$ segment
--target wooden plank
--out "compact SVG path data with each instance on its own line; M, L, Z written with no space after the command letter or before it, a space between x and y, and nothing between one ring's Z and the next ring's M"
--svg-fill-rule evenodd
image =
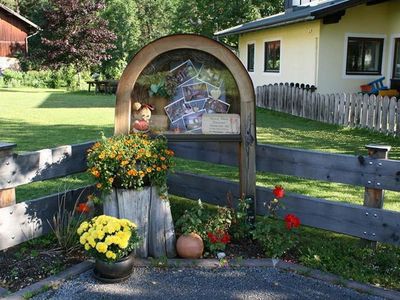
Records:
M396 112L397 100L394 96L392 99L391 97L389 104L388 121L388 125L389 133L394 134L395 132L395 118Z
M345 99L344 108L344 120L343 124L344 126L348 126L350 123L350 112L352 99L352 95L350 94L344 94L344 101Z
M341 93L340 95L339 93L339 107L338 112L339 110L338 120L338 124L340 125L344 125L345 115L345 105L346 97L345 93Z
M381 121L382 107L383 97L379 95L380 96L376 97L375 115L374 120L375 120L374 125L374 130L379 132L380 130L381 132Z
M239 157L239 151L237 143L223 142L225 143L211 142L169 142L168 147L174 150L176 156L182 158L193 160L210 162L212 163L236 166L238 165Z
M363 96L360 94L358 94L356 100L355 117L354 122L354 126L356 127L360 127L361 119L361 109Z
M350 94L350 98L349 113L349 120L348 124L350 127L354 127L355 118L356 100L357 95L355 94Z
M332 121L335 125L339 124L339 118L340 100L340 96L339 94L335 94L334 97L333 115L333 121Z
M40 181L54 178L63 177L72 174L82 172L86 170L86 150L94 143L92 142L73 145L63 146L51 149L45 149L38 151L28 153L0 158L0 189L10 188L36 181Z
M400 161L388 160L372 160L367 156L360 158L356 156L336 154L307 150L293 149L271 145L259 145L257 147L257 170L306 178L368 187L385 189L389 190L400 191Z
M396 119L397 117L396 126L396 136L400 137L400 101L398 101L397 104L397 114Z
M381 127L381 132L386 133L387 133L388 127L388 117L390 101L389 97L385 96L383 99L382 108Z
M17 245L21 243L48 233L52 231L49 222L52 224L52 218L59 208L59 203L64 196L65 200L66 208L70 210L74 208L75 202L79 199L81 201L85 201L87 196L94 192L94 188L89 186L61 193L56 194L25 202L22 202L8 207L0 208L0 250L2 250Z
M362 99L361 116L361 121L360 125L362 128L366 128L367 126L368 109L369 97L367 94L365 94Z
M378 241L400 245L400 213L391 211L381 210L343 203L324 200L296 194L287 193L284 199L282 200L285 206L285 210L278 212L281 217L288 213L295 213L300 219L302 224L314 227ZM171 175L168 182L171 194L195 200L200 199L205 202L220 205L226 205L226 194L231 192L234 198L238 198L238 184L232 181L194 174L177 173ZM271 190L263 187L257 187L257 211L260 216L266 213L264 205L274 198ZM201 188L208 185L208 189Z
M372 130L374 127L375 120L374 120L376 105L376 97L375 95L371 95L369 98L368 105L368 114L367 127Z

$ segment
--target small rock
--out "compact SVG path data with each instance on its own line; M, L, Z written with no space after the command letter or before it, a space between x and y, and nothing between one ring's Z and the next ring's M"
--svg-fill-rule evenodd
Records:
M226 254L223 252L218 252L217 254L217 258L220 259L222 259L226 257Z

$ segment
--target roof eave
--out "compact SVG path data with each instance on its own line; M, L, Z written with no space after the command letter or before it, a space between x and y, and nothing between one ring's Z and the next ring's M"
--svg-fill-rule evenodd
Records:
M214 33L214 37L221 37L228 36L250 32L277 27L287 25L303 22L315 20L315 16L308 16L301 18L277 23L269 25L259 26L258 27L241 30L223 31Z
M39 31L41 28L37 25L31 21L21 15L13 10L4 5L0 3L0 8L4 9L6 11L10 14L16 17L33 28Z

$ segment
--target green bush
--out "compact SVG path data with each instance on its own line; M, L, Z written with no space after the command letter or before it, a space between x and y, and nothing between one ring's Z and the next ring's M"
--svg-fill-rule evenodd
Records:
M90 79L90 75L89 71L84 71L79 74L73 66L67 66L56 70L30 70L25 72L6 69L3 73L3 75L0 79L0 86L5 87L22 87L20 86L39 88L66 88L69 90L77 90L85 88L86 81Z

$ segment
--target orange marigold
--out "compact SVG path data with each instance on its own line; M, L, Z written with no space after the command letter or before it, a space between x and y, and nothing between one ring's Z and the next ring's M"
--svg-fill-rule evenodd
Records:
M152 172L152 168L151 167L147 167L146 170L149 174L150 173Z
M136 170L132 169L128 171L127 174L131 176L137 176L138 172Z
M162 167L162 169L166 170L167 168L167 166L163 164L161 167Z
M159 167L156 168L157 171L161 171L161 168Z
M110 177L109 179L108 177L108 182L112 184L114 180L114 178Z
M102 186L102 184L101 183L97 183L96 186L99 190Z

